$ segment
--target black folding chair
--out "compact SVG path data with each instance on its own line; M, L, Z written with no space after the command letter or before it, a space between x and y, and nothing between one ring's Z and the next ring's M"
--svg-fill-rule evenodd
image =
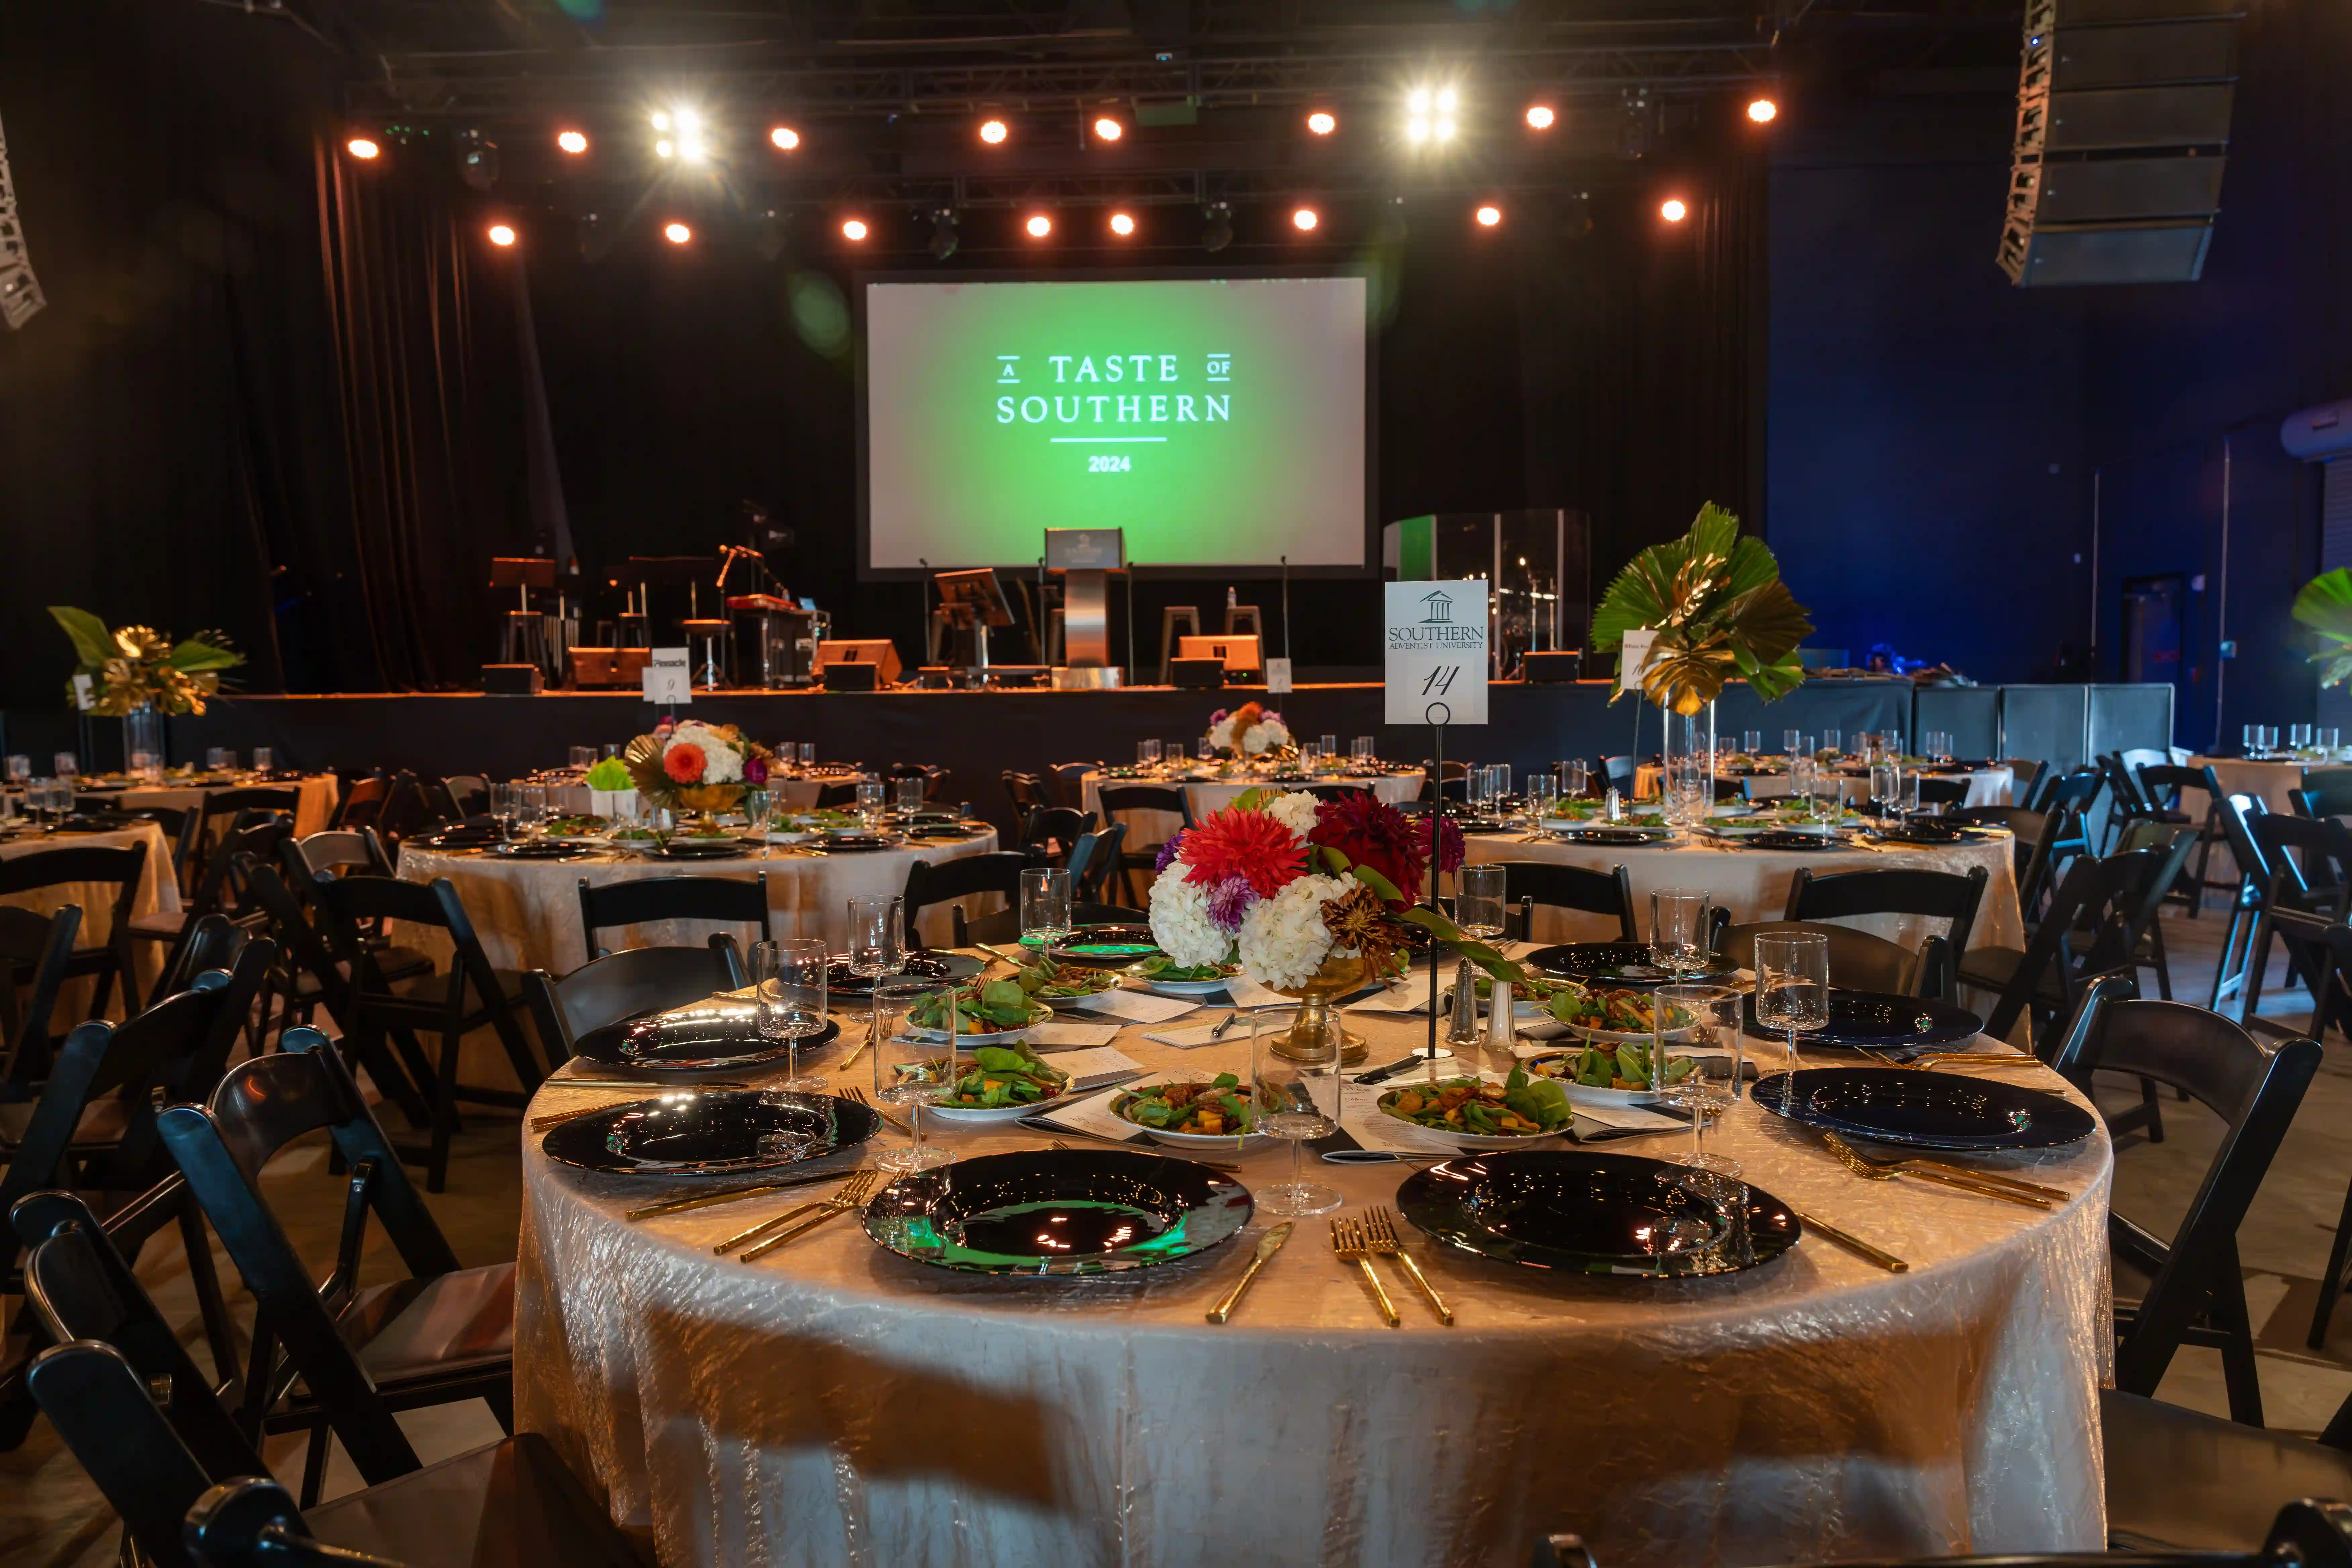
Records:
M58 999L72 958L81 918L80 906L68 903L47 916L16 906L0 906L0 1030L5 1030L5 1070L0 1073L0 1085L22 1087L47 1077L54 1050L53 1022ZM30 987L21 1006L16 996L20 984Z
M1073 845L1066 867L1071 873L1074 900L1097 903L1107 901L1109 879L1118 868L1119 850L1128 828L1124 823L1115 823L1103 829L1084 835Z
M1022 872L1037 867L1039 862L1018 851L992 851L938 862L918 859L909 867L903 894L905 934L909 946L921 945L918 933L919 918L928 907L972 895L992 893L1003 895L1017 910ZM951 912L952 946L964 946L964 910L959 901Z
M750 878L705 876L662 877L593 883L585 876L577 880L587 962L606 954L596 937L603 930L668 921L685 921L757 928L759 942L773 939L766 872L761 871Z
M1180 818L1180 831L1193 826L1187 791L1180 786L1102 784L1097 791L1102 817L1107 824L1119 820L1124 812L1145 812L1171 815ZM1150 873L1164 845L1158 841L1120 848L1118 858L1121 891L1130 900L1135 900L1139 872ZM1129 825L1130 838L1135 830Z
M513 1263L462 1268L343 1065L316 1030L289 1030L284 1050L241 1063L226 1075L205 1106L176 1105L156 1118L161 1135L257 1304L257 1313L238 1421L249 1437L299 1429L310 1435L302 1493L306 1506L317 1498L331 1430L372 1484L415 1469L416 1458L391 1415L394 1411L483 1398L504 1429L512 1432ZM350 1173L344 1223L334 1269L324 1282L315 1284L262 1194L258 1176L268 1161L294 1140L322 1129ZM409 1278L370 1287L360 1284L359 1266L371 1209L394 1246Z
M1607 871L1547 861L1498 861L1506 875L1505 901L1518 905L1517 940L1531 941L1533 911L1538 905L1614 920L1618 925L1617 942L1639 941L1629 873L1622 864Z
M2352 815L2352 767L2305 770L2303 788L2290 794L2290 805L2300 815L2315 819Z
M299 838L288 837L285 853L298 858L306 881L325 874L394 876L394 867L380 835L371 826L354 828L329 829Z
M122 816L154 821L173 846L172 858L175 884L184 894L192 889L191 879L204 820L199 808L180 808L154 805L120 807Z
M1038 775L1007 769L1001 773L1001 781L1017 817L1025 818L1030 812L1053 808L1053 804L1045 791L1042 778Z
M2231 1418L2253 1426L2263 1425L2261 1391L2237 1244L2237 1233L2318 1066L2322 1050L2315 1040L2293 1037L2267 1049L2242 1028L2205 1010L2178 1003L2128 1000L2129 983L2113 978L2086 987L2052 1064L2087 1097L2100 1070L2127 1074L2183 1091L2222 1119L2229 1127L2187 1214L2168 1243L2116 1213L2109 1214L2116 1304L2116 1387L2152 1397L2181 1344L2221 1351Z
M1608 787L1616 789L1623 800L1630 801L1635 798L1638 776L1637 760L1629 754L1604 757L1601 762L1601 775Z
M2249 944L2241 1017L2246 1027L2267 1034L2289 1034L2284 1026L2258 1016L2273 940L2277 939L2287 957L2289 977L2302 980L2313 990L2314 1016L2308 1033L2323 1039L2328 1026L2349 1018L2347 997L2332 994L2322 974L2329 966L2323 948L2327 932L2352 913L2352 829L2333 816L2315 819L2266 813L2251 820L2252 832L2270 875Z
M1789 920L1735 926L1717 921L1711 946L1741 968L1753 969L1753 944L1758 934L1783 932L1811 932L1824 935L1832 973L1841 988L1942 1000L1948 998L1948 991L1935 988L1949 977L1948 950L1945 937L1929 935L1916 952L1896 942L1849 927ZM1728 913L1718 909L1715 913L1722 918Z
M64 1440L121 1518L142 1561L164 1565L386 1564L427 1568L454 1563L541 1568L643 1568L604 1510L537 1434L522 1434L422 1468L385 1402L358 1402L335 1413L335 1432L392 1473L387 1480L301 1513L265 1468L256 1442L215 1396L128 1266L70 1195L44 1192L18 1205L12 1217L32 1248L31 1284L40 1314L65 1342L44 1353L32 1368L31 1388Z
M2140 894L2158 868L2156 852L2146 850L2098 858L2080 857L2070 866L2045 914L2022 948L1980 947L1958 955L1958 978L1960 984L2000 994L1984 1032L2006 1039L2021 1015L2032 1023L2035 1053L2047 1059L2066 1017L2074 1011L2091 981L2121 971L2129 975L2133 960L2126 931Z
M2242 998L2250 969L2253 935L2268 899L2271 878L2266 858L2252 832L2252 824L2268 811L2261 796L2240 794L2223 797L2221 807L2221 830L2238 873L2238 882L2231 896L2230 913L2209 994L2208 1008L2216 1011L2229 998Z
M1989 876L1983 867L1976 866L1962 873L1908 868L1856 871L1817 876L1807 867L1795 869L1783 918L1790 921L1822 921L1889 914L1946 920L1946 947L1950 953L1965 953ZM1935 994L1945 994L1949 989L1947 977L1939 977Z
M121 847L83 844L47 848L0 860L0 899L73 884L111 885L115 889L100 944L78 946L65 970L66 979L94 977L97 983L90 1005L92 1016L104 1016L119 976L126 1012L137 1012L141 1001L132 966L132 914L147 864L147 849L136 844ZM92 937L90 911L85 908L82 936Z
M690 1005L719 992L740 989L750 983L733 937L714 932L706 947L677 946L635 949L596 959L558 980L541 969L526 974L524 987L536 1029L552 1064L557 1066L575 1056L578 1037L608 1024Z
M961 933L961 946L1018 942L1022 934L1018 908L1010 908L967 920ZM1150 919L1146 911L1119 906L1074 901L1072 908L1073 925L1106 924L1142 924Z
M2168 897L2184 902L2192 920L2200 914L2212 847L2222 837L2221 810L2223 795L2212 765L2189 766L2168 763L2144 763L2136 770L2141 794L2158 820L2197 826L2196 859L2185 883L2168 890ZM2194 821L2187 807L2187 791L2193 789L2204 792L2208 805L2201 823Z
M1024 817L1015 847L1033 858L1032 863L1066 862L1066 857L1080 838L1094 829L1094 815L1067 807L1032 806Z
M492 967L453 884L445 877L426 885L375 877L330 878L314 882L314 895L327 918L325 932L337 969L349 977L341 994L345 1029L362 1060L375 1061L388 1036L412 1079L431 1104L429 1145L418 1158L427 1166L427 1191L444 1191L449 1146L460 1101L521 1109L543 1076L517 1021L520 975ZM360 934L362 922L397 921L444 931L453 948L446 972L394 979ZM465 1084L458 1079L460 1042L466 1034L487 1024L495 1028L520 1086L520 1091ZM425 1056L417 1032L436 1032L441 1039L437 1066Z

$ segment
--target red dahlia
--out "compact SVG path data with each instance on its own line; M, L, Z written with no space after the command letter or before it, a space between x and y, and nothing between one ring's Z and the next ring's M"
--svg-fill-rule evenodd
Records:
M1266 813L1227 807L1210 816L1184 833L1181 851L1189 882L1213 887L1229 878L1243 878L1260 897L1270 897L1305 872L1305 847L1291 831Z
M1425 820L1419 824L1364 789L1322 803L1308 842L1338 850L1355 865L1364 866L1391 882L1409 903L1418 899L1428 852L1428 831ZM1461 864L1463 840L1450 821L1441 829L1441 862L1448 870Z

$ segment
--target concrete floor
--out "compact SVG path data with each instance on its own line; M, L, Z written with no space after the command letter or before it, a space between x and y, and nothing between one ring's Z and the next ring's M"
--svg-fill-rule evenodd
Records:
M2257 1324L2266 1424L2279 1429L2315 1434L2352 1391L2352 1310L2339 1310L2327 1350L2313 1353L2304 1344L2316 1289L2352 1173L2352 1052L2339 1037L2328 1054L2239 1237L2252 1321ZM114 1561L119 1532L111 1513L44 1422L16 1453L0 1454L0 1563L93 1568ZM516 1121L476 1112L457 1142L447 1191L429 1203L463 1264L490 1263L513 1258L520 1212ZM2199 1107L2166 1099L2162 1144L2135 1134L2118 1142L2115 1201L2121 1212L2160 1235L2171 1234L2202 1179L2220 1136L2221 1122ZM266 1171L262 1184L290 1236L320 1276L331 1261L341 1214L342 1184L326 1176L322 1143L291 1150ZM2218 954L2225 917L2210 908L2195 921L2175 908L2164 917L2177 998L2202 1004ZM499 1432L479 1401L402 1418L420 1456L429 1463L494 1439ZM206 1362L184 1258L158 1238L138 1270L204 1365ZM2183 1349L2160 1392L2164 1399L2225 1415L2219 1352ZM2292 1025L2308 1017L2308 996L2297 991L2267 997L2262 1015ZM299 1479L300 1439L286 1437L266 1456L289 1487ZM251 1313L234 1268L216 1250L216 1267L239 1320ZM399 1264L373 1230L377 1245L362 1277L379 1280L397 1274ZM325 1490L331 1497L360 1484L337 1447ZM2122 1085L2105 1100L2119 1108L2137 1099Z

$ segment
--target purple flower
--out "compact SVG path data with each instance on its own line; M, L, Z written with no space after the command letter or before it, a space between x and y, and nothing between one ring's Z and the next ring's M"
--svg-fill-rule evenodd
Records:
M764 759L755 754L745 756L742 771L744 783L752 787L763 787L768 779L768 768Z
M1166 871L1181 852L1181 843L1183 834L1181 830L1173 835L1161 846L1155 861L1155 876Z
M1224 721L1228 716L1228 710L1221 709L1216 710L1211 715L1208 722L1211 727Z
M1226 931L1238 932L1245 913L1260 898L1245 878L1232 875L1210 889L1207 898L1207 911L1213 922Z

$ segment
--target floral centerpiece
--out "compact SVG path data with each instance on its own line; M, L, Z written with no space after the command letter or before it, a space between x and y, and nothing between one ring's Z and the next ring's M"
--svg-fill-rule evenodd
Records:
M737 808L750 788L765 788L775 759L768 749L744 736L738 727L688 721L667 731L637 736L625 749L622 759L639 793L656 805L709 816Z
M95 713L122 718L143 707L166 715L204 715L208 699L219 690L222 671L247 662L220 631L205 631L177 641L148 626L132 625L110 630L95 614L69 606L49 606L49 613L69 637L77 656L76 677L90 677ZM69 682L68 697L78 696Z
M1295 754L1295 742L1280 714L1252 701L1230 712L1222 709L1211 716L1206 734L1212 747L1225 757L1240 760L1267 757L1279 760Z
M1238 963L1245 977L1303 1002L1283 1053L1309 1058L1337 1047L1345 1062L1361 1058L1365 1046L1341 1029L1328 1004L1370 979L1401 972L1411 946L1431 941L1465 953L1498 978L1519 980L1520 972L1493 949L1466 938L1437 910L1416 906L1429 857L1429 828L1365 790L1327 802L1307 793L1253 789L1166 843L1148 901L1154 941L1181 966ZM1440 816L1436 861L1440 871L1456 870L1464 859L1460 830Z

